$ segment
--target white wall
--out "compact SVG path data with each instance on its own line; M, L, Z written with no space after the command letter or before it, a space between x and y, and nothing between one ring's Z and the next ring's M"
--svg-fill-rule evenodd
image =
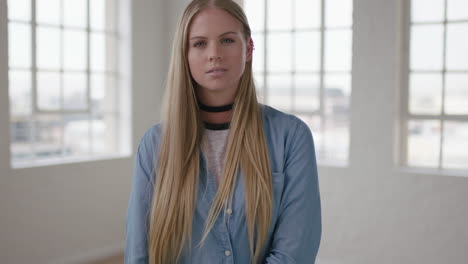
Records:
M323 214L323 235L318 264L415 264L466 263L468 259L468 202L468 178L447 175L423 174L397 168L395 161L399 102L400 24L400 0L354 0L354 47L350 167L346 168L319 167ZM9 159L7 75L7 53L5 0L0 0L0 91L0 256L1 263L63 263L110 253L123 247L124 233L124 221L130 187L133 158L15 170L9 168ZM133 150L146 129L158 120L161 88L166 72L173 27L187 0L132 0L132 68Z

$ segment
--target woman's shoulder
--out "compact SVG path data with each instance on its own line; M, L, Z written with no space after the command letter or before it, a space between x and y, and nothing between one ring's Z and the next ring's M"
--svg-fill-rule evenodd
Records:
M313 142L312 133L308 125L302 120L296 116L281 111L266 105L262 105L263 122L263 126L270 154L273 158L271 159L277 163L272 164L274 171L283 171L286 162L291 155L295 153L296 146L309 142Z
M157 123L148 128L141 138L139 144L141 145L150 146L154 146L158 144L159 144L160 139L162 131L161 127L161 123Z
M142 135L138 144L137 153L137 158L140 164L144 167L148 174L153 173L154 165L158 155L158 151L160 143L161 133L161 124L157 123L148 128L144 134ZM153 183L153 178L148 179Z
M285 135L290 135L298 130L309 130L308 125L301 119L296 116L279 110L267 105L262 104L261 106L263 118L264 128L267 132L269 131L277 133L281 133Z

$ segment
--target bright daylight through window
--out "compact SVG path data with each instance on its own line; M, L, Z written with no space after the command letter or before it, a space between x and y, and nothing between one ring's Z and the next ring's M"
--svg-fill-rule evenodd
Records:
M65 160L87 159L119 153L119 114L117 110L119 86L116 17L117 11L116 0L8 0L9 69L9 83L11 127L11 154L13 167L61 162Z
M252 30L255 46L253 68L259 96L262 102L284 111L297 115L307 123L313 132L318 162L322 163L344 165L348 163L351 80L352 38L352 0L294 0L290 1L276 0L244 0L244 4Z
M403 142L403 148L402 162L406 165L413 167L419 167L445 169L468 169L468 24L468 0L412 0L409 24L409 44L410 50L408 67L406 75L408 88L403 101L407 107L404 113Z

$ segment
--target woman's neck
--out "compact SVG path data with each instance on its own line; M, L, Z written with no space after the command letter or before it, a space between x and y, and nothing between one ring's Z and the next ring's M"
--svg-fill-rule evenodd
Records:
M212 123L217 124L227 123L231 121L233 112L232 106L233 102L233 97L223 97L221 96L217 98L213 96L208 96L204 93L202 97L199 93L198 97L198 101L200 106L200 112L202 120L208 123Z
M230 122L232 118L233 110L226 111L222 112L209 112L201 110L200 111L200 112L202 120L208 123L211 123L218 124Z

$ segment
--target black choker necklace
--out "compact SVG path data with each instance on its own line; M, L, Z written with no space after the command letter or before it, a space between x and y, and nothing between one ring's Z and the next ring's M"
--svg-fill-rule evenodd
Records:
M204 122L204 127L209 130L226 130L230 128L230 122L222 123L212 123Z
M204 111L209 112L223 112L227 111L232 110L233 106L233 104L229 104L220 106L209 106L204 104L200 102L198 102L199 108Z

